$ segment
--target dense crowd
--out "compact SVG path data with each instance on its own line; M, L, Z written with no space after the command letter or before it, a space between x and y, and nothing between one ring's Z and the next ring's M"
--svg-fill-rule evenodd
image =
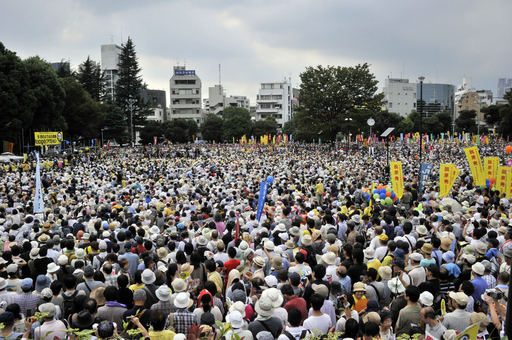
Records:
M386 150L384 144L345 149L337 145L288 145L282 146L184 145L97 150L93 153L58 155L41 161L41 180L46 211L34 213L35 165L33 154L24 162L0 166L0 309L0 339L64 339L70 332L90 332L90 338L159 339L183 340L193 333L197 338L224 339L293 340L331 335L340 339L394 339L403 335L428 334L435 339L452 340L470 325L479 323L478 338L499 339L505 323L512 254L511 199L496 191L475 186L463 150L465 144L427 144L421 161L435 164L424 188L419 192L418 144L394 144ZM365 194L372 188L391 188L387 160L403 162L404 196L390 205ZM454 163L461 171L447 199L439 196L439 167L441 163ZM505 166L507 155L502 144L480 145L481 156L497 156ZM257 213L261 181L271 180L260 218Z

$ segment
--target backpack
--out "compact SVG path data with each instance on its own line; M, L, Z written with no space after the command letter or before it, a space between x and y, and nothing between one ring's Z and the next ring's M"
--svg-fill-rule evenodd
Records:
M71 315L72 315L74 311L73 307L74 301L74 299L77 295L79 291L74 290L76 291L70 296L63 293L65 292L61 293L61 294L63 298L63 302L62 319L68 320L70 314Z

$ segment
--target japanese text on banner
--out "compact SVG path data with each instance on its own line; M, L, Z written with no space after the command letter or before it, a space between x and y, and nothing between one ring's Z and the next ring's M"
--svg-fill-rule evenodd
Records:
M477 145L472 147L469 147L464 149L468 162L473 178L474 182L476 186L483 187L486 185L485 176L482 163Z
M390 162L390 169L391 177L392 181L393 191L398 198L401 199L403 195L404 186L402 170L402 163L400 162Z
M507 173L511 172L512 171L512 167L500 166L498 166L497 174L495 184L495 188L501 193L505 192L507 189Z

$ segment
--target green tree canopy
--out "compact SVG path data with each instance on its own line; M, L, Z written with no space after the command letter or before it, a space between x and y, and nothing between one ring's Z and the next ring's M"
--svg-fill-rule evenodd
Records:
M261 136L270 134L275 135L277 132L277 122L274 116L268 116L263 120L259 120L255 122L254 122L253 126L252 133L255 137L259 137Z
M293 135L297 129L295 119L292 119L284 123L282 130L282 131L284 134Z
M163 142L164 132L163 123L156 121L148 121L146 125L140 130L139 138L141 139L139 141L141 145L154 144L154 137L157 137L157 143Z
M214 114L209 114L206 119L201 125L200 130L203 140L220 142L222 141L223 129L223 119L218 116Z
M243 135L250 135L252 128L252 123L249 111L247 109L239 107L226 107L223 112L224 121L223 126L223 139L225 140L232 141L233 137L236 140L240 139Z
M122 109L117 106L113 103L111 98L107 98L107 103L109 107L105 120L104 125L104 138L105 144L108 140L115 141L121 145L128 142L130 140L127 128L127 117L125 113Z
M91 96L94 100L99 101L104 101L106 95L104 82L105 80L104 72L102 72L100 66L91 61L89 55L86 60L78 66L78 70L76 74L76 77L78 81L82 86Z
M140 93L143 86L142 76L140 75L141 69L138 63L138 57L136 56L135 47L130 37L129 37L125 45L124 43L119 57L118 70L118 80L115 86L115 104L125 112L128 121L127 130L130 131L130 127L133 127L134 135L136 130L142 127L146 124L146 118L149 114L149 103L142 99Z
M300 75L301 81L300 106L296 109L299 113L297 121L298 130L309 131L315 135L322 131L331 140L335 140L337 132L342 131L344 120L351 112L355 112L363 107L372 113L380 110L380 103L384 95L376 93L378 89L378 82L369 70L369 65L365 63L350 67L318 66L317 68L309 67Z
M65 99L65 103L62 114L66 121L67 125L67 129L65 132L66 139L73 141L83 138L98 138L101 128L107 115L108 106L100 103L91 98L90 94L73 78L63 78L62 80L66 95Z
M5 140L19 144L17 143L21 136L21 129L26 129L32 126L34 114L32 110L36 103L36 99L33 93L30 83L30 76L24 62L13 52L7 49L0 42L0 136ZM17 149L21 152L21 147Z
M455 121L455 123L457 127L460 131L469 132L476 132L476 123L475 119L477 115L476 111L474 110L463 110L459 111L459 116Z
M166 138L170 141L174 143L184 143L192 141L192 135L189 130L190 124L191 124L188 120L179 118L181 119L174 119L170 121L165 121L162 125L163 131Z

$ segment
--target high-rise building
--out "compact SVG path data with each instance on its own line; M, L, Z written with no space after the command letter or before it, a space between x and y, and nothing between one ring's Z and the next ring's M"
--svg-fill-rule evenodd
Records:
M424 82L422 86L422 97L424 104L423 109L424 117L429 117L438 112L445 111L449 113L453 118L454 111L454 107L455 85L434 83L426 83ZM417 83L417 106L419 111L420 105L420 83Z
M497 99L503 99L504 94L509 91L512 87L512 78L500 78L498 79L497 94Z
M149 102L152 112L148 115L147 119L153 121L157 121L162 122L168 119L166 109L166 93L164 90L160 90L142 89L141 92L141 99L147 102Z
M474 110L478 113L480 113L479 121L483 122L483 116L480 112L480 108L493 105L493 95L491 90L476 90L472 85L472 79L468 77L463 78L463 83L458 86L455 95L454 99L455 105L454 107L455 111L455 120L459 116L458 112L462 110Z
M170 80L170 119L184 118L185 119L194 119L199 126L204 121L204 116L202 111L201 86L201 79L196 74L195 70L186 70L185 66L174 66L173 71L173 75Z
M412 110L416 110L417 100L417 86L413 83L409 83L409 79L388 78L385 80L384 93L385 96L382 103L384 107L387 111L396 113L406 118L410 114Z
M292 119L294 114L292 108L293 90L291 86L291 80L286 78L283 82L277 82L261 83L256 102L257 104L256 117L255 115L256 120L264 119L268 116L274 116L277 122L278 128L282 128L286 122Z
M113 44L107 45L101 45L101 67L105 74L105 88L106 94L114 98L115 94L115 85L118 79L118 70L119 56L121 53L122 49L120 46Z

